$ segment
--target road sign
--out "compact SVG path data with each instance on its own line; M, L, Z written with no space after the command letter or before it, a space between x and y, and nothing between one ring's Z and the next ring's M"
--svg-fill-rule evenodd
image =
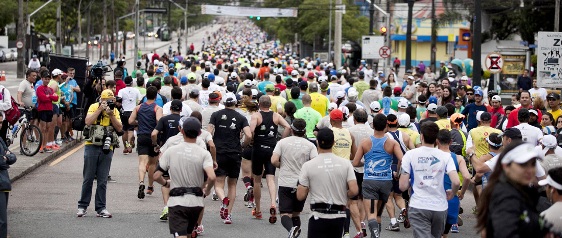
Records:
M381 58L381 56L378 51L383 45L384 47L384 37L382 36L362 36L362 59L377 59Z
M390 48L386 46L382 46L379 50L379 53L382 58L389 58L391 53L391 52Z
M562 58L562 32L539 32L538 35L537 58L537 86L542 87L559 88L562 82L562 67L560 64L560 58Z
M501 72L503 65L503 60L501 54L494 52L495 53L490 53L486 58L485 63L486 69L492 73L497 73Z
M16 44L16 47L19 49L23 48L24 45L22 41L20 40L18 40Z

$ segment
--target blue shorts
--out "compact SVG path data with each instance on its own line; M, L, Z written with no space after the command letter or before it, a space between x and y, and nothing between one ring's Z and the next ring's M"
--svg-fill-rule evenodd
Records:
M60 109L58 105L54 104L53 105L53 115L58 115L56 116L60 115Z
M454 199L448 200L448 206L446 222L448 224L457 224L458 217L460 208L460 201L457 195L452 198Z

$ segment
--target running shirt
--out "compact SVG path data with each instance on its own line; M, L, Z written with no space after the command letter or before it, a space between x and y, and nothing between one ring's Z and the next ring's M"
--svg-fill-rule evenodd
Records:
M227 109L222 109L212 114L209 123L210 125L214 125L214 129L213 140L216 146L218 154L236 153L240 153L242 151L240 141L240 135L243 129L244 128L249 126L247 119L241 114L232 109L225 108Z
M312 100L311 107L312 108L318 112L323 116L327 114L329 103L329 101L327 97L319 93L315 92L314 92L310 94L311 100Z
M448 174L445 174L444 177L444 187L445 191L452 189L452 183ZM451 156L452 159L455 165L456 170L458 173L459 169L459 165L456 159L456 154L454 152L450 152Z
M352 140L350 132L347 129L343 128L339 128L333 127L330 129L332 129L334 136L334 141L335 141L334 145L332 149L333 153L338 156L347 160L350 160L351 152Z
M355 143L355 145L359 146L362 140L367 139L372 135L374 134L374 130L367 124L356 124L348 128L348 129ZM364 166L360 166L358 167L354 167L354 170L358 173L364 173Z
M122 105L123 111L129 112L133 111L137 104L142 98L140 91L136 88L131 87L127 87L125 88L120 90L117 96L122 98Z
M540 140L542 140L543 136L542 130L534 126L532 126L527 123L521 123L518 125L514 127L518 129L521 131L522 136L522 140L525 142L531 143L536 146L537 145L538 145Z
M478 158L479 158L483 155L489 153L489 145L486 139L491 133L496 133L501 134L502 132L500 130L486 126L480 126L473 129L469 132L469 136L471 139L472 143L467 143L467 148L469 148L469 145L473 145L475 148L475 153L477 157Z
M201 110L202 118L202 128L206 130L209 123L211 117L213 113L220 110L221 108L218 106L213 105L209 105L209 106L202 111Z
M147 104L146 102L141 104L137 112L137 116L138 126L137 133L140 135L150 135L157 124L156 117L156 108L157 106L155 102L151 103L153 104Z
M267 112L259 111L260 115L261 113L262 120L261 124L256 126L254 133L254 146L260 145L267 146L271 147L271 148L275 147L277 140L276 140L278 132L278 125L274 123L273 118L274 112L271 111Z
M296 111L294 115L295 118L300 118L306 121L306 137L309 139L315 139L314 130L315 127L322 118L322 116L315 110L310 107L305 107Z
M159 166L164 170L169 172L170 176L174 178L170 183L170 189L181 187L201 187L204 183L204 168L213 168L213 161L210 153L194 143L181 142L177 145L168 148L162 155L159 161ZM171 196L168 201L167 206L170 207L178 206L191 207L204 207L203 196L199 197L189 194L181 196Z
M386 135L382 138L376 138L373 136L369 137L371 141L372 145L371 149L364 156L364 180L386 180L384 181L392 180L392 172L391 167L393 158L384 148L385 143L388 138Z
M450 121L449 119L445 118L444 119L440 119L435 122L438 125L439 129L439 130L444 129L446 129L450 131L451 130Z
M161 133L159 145L163 145L169 138L178 134L179 132L178 126L181 116L178 114L171 114L161 118L158 122L155 128L157 130Z
M295 136L290 136L279 141L275 147L273 154L276 154L280 156L280 162L278 186L296 188L302 166L305 162L318 156L317 150L314 145L304 138Z
M410 206L419 209L435 211L445 211L448 207L444 185L444 175L452 171L456 171L455 164L452 160L451 155L436 148L422 147L411 150L406 153L402 160L402 172L410 174L410 182L412 189L412 194L410 200Z
M287 101L283 97L279 96L269 96L271 100L271 103L270 110L274 112L279 112L279 109L283 110L284 108L284 106Z

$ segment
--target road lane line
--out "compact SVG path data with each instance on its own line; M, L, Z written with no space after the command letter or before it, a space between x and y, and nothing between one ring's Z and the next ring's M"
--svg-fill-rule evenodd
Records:
M61 156L61 157L55 160L49 164L50 167L54 166L61 162L68 157L84 147L85 145L86 144L81 144L81 145L74 149Z

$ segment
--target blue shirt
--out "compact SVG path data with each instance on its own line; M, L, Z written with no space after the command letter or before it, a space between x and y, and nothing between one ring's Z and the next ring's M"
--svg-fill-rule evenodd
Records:
M77 87L78 85L75 79L71 79L68 81L68 85L73 88ZM71 104L76 105L77 105L78 101L77 100L77 93L73 90L72 89L73 93L73 99L71 103Z
M467 105L462 112L462 114L466 116L466 124L468 125L467 130L469 131L474 128L478 127L478 123L476 119L476 115L478 111L482 111L486 112L487 110L486 106L482 105L479 106L474 103L470 103L472 104Z
M157 97L155 101L158 106L163 107L164 103L165 104L163 99L162 98L160 94L157 94ZM143 103L147 101L146 95L145 97L143 97L142 101Z
M371 141L372 145L371 149L364 156L364 180L384 180L382 181L392 180L392 172L391 168L393 157L384 149L384 145L388 137L384 136L383 138L375 138L374 136L370 136Z
M266 80L267 81L263 81L259 83L258 84L257 86L258 90L264 94L266 94L265 88L268 84L275 85L271 82Z
M65 82L66 83L61 84L59 87L61 91L61 95L64 97L65 101L71 101L71 105L70 105L72 108L72 103L71 98L73 94L72 95L72 90L70 86L70 84Z

